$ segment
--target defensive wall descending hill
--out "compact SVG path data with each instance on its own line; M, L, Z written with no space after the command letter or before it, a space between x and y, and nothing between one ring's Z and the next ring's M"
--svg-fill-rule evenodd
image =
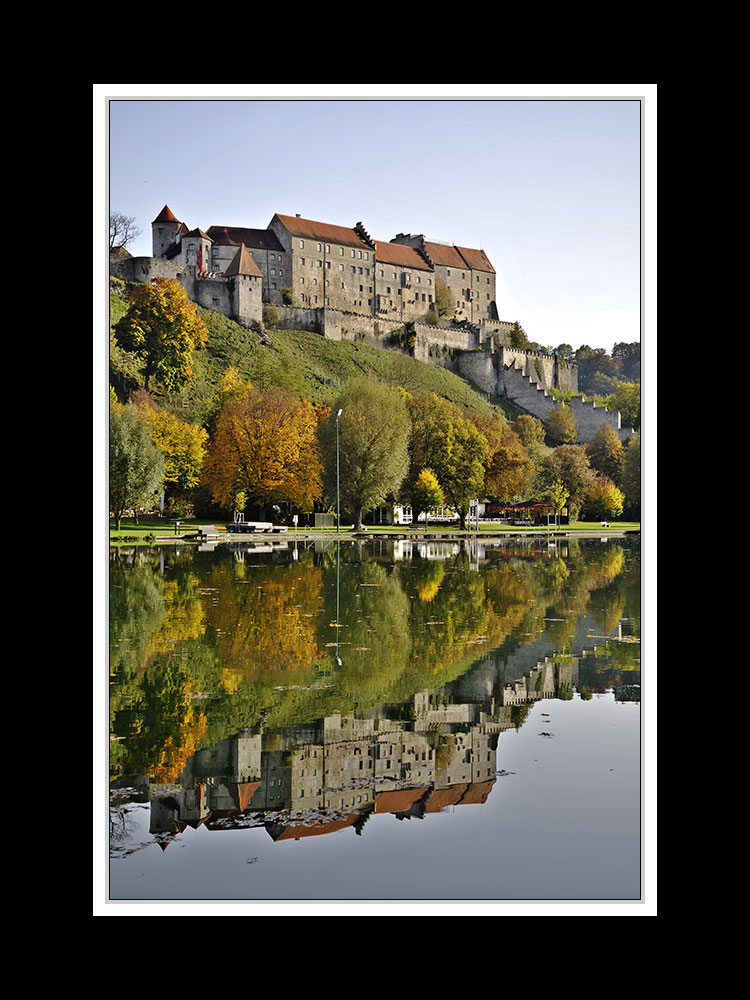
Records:
M317 307L279 306L281 328L308 330L335 341L349 340L387 349L401 350L422 361L440 365L456 372L492 399L506 400L514 406L546 423L557 402L547 389L578 391L577 366L566 365L553 355L509 347L507 341L512 324L500 321L448 323L437 326L415 320L406 324L390 316L338 310L327 306ZM148 257L110 259L110 273L126 281L148 282L159 276L179 280L190 299L203 307L227 316L247 327L263 330L261 292L256 277L239 273L230 278L204 276L192 265ZM622 428L620 411L612 411L574 395L569 403L576 419L579 443L590 442L604 422L613 427L623 442L635 433L633 428Z

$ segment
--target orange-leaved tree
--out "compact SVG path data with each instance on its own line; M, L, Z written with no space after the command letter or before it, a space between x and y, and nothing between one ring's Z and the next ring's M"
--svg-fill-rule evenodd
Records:
M264 391L248 385L241 391L233 391L226 397L213 434L209 442L204 463L203 481L211 491L215 501L232 510L238 495L244 495L249 503L264 506L277 501L290 501L301 510L310 510L322 493L322 471L316 436L320 415L313 405L280 388Z
M148 284L139 285L131 292L129 310L114 326L116 344L124 350L132 352L143 359L145 388L148 389L151 377L155 377L168 392L177 391L193 379L192 356L194 349L205 344L208 338L208 329L197 313L197 307L188 297L182 285L174 279L157 278Z

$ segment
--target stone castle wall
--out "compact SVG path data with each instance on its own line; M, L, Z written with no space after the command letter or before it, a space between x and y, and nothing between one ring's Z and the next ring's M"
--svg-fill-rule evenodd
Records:
M553 355L508 347L504 342L511 324L496 321L477 325L434 326L416 321L406 324L402 320L382 315L338 310L327 306L310 308L281 305L281 328L309 330L334 341L348 340L377 347L404 350L419 360L448 367L472 383L490 398L504 399L546 423L557 402L547 390L557 388L578 392L577 367L562 365ZM262 279L242 275L232 278L200 276L195 266L151 257L110 259L110 273L126 281L148 282L159 277L179 280L189 298L205 308L221 313L248 327L262 322ZM576 419L579 442L590 442L602 423L609 423L624 441L635 432L630 428L621 428L621 414L573 396L570 404ZM392 335L406 330L414 336L413 348Z

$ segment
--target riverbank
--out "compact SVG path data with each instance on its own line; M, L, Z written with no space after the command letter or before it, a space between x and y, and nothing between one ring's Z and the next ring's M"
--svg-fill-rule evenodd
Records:
M392 525L378 525L368 526L358 533L351 525L342 526L341 530L306 527L290 527L283 533L227 533L223 525L217 525L218 537L209 544L256 541L271 542L321 540L363 540L374 538L420 541L449 541L506 539L510 537L610 537L627 534L640 534L641 522L622 522L611 522L604 528L599 522L575 522L569 525L538 526L509 525L490 522L462 531L451 525L436 525L429 528ZM139 519L139 524L122 522L119 532L110 524L109 545L129 545L200 544L198 525L205 524L205 520L189 519L180 522L176 529L174 523L162 518Z

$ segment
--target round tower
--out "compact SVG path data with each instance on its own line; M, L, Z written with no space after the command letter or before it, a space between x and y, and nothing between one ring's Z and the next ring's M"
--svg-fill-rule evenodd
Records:
M163 209L152 223L152 237L153 257L158 258L164 257L168 249L176 243L182 224L174 215L166 204Z

